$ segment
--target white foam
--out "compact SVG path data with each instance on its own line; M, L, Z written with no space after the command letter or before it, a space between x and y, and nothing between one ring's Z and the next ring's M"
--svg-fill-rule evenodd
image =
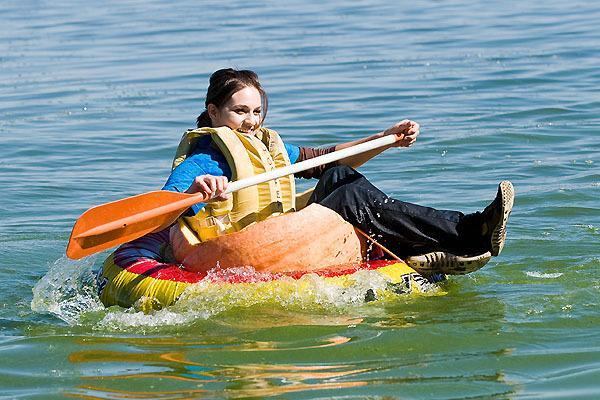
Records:
M546 279L554 279L559 277L563 275L563 273L544 273L537 271L526 271L526 275L532 277Z
M128 328L137 327L157 328L166 326L183 325L190 323L197 319L206 319L208 316L203 313L190 311L181 313L172 311L170 308L167 308L147 313L140 311L136 313L133 309L123 310L117 310L111 311L105 315L103 319L96 324L96 328L103 329L108 328L112 330L128 330Z
M190 286L184 291L173 309L204 311L206 315L213 315L234 308L243 307L249 307L260 304L269 305L276 305L288 309L325 309L333 311L350 306L354 306L364 303L366 293L370 289L375 292L384 291L388 283L383 276L375 271L364 270L356 272L348 285L341 286L331 283L326 279L315 274L307 274L296 280L288 277L280 277L273 281L266 282L254 281L251 288L246 284L227 284L211 283L206 280ZM254 273L260 276L265 274L254 271L251 267L244 267L243 274L250 274ZM234 274L239 274L243 271L230 271Z

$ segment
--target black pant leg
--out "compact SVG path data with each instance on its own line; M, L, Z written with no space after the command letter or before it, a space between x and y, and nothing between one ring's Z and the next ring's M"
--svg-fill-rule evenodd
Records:
M445 251L460 255L477 253L482 245L477 228L479 221L475 215L465 216L462 212L447 210L439 210L410 203L391 198L374 186L361 174L348 166L336 166L325 171L314 190L309 203L317 203L335 211L345 220L372 236L400 257L405 257L435 251Z

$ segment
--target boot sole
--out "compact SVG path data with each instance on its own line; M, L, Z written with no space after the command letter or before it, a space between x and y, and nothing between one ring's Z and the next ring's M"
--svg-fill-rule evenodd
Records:
M448 252L433 252L422 255L409 257L405 260L407 264L421 274L426 275L437 273L452 275L461 275L476 271L486 265L492 255L489 251L480 255L468 257L459 256L449 253Z
M506 232L508 219L513 207L514 201L514 196L515 192L512 183L509 181L502 181L499 186L500 186L502 201L502 218L501 220L492 231L491 240L491 254L494 256L498 256L502 250L504 246L506 238Z

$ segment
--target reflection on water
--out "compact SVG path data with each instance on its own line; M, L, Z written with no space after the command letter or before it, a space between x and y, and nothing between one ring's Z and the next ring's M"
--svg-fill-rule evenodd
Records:
M491 318L488 309L500 306L492 299L466 294L473 315L469 321L465 320L465 334L448 329L453 316L442 317L430 304L396 304L407 308L407 319L415 318L418 324L399 324L394 312L382 308L363 320L345 319L346 325L284 325L261 322L249 325L245 330L233 327L226 321L205 321L185 328L185 332L175 333L170 337L101 337L76 339L79 349L67 355L74 368L84 372L74 392L77 396L136 398L243 397L275 397L290 393L302 393L306 396L325 397L351 395L366 395L375 388L408 395L422 393L423 388L452 383L472 391L502 396L514 393L519 384L519 379L508 380L498 359L512 359L513 349L496 345L492 351L485 339L492 332L502 332L501 315ZM464 298L450 295L445 297L443 307L459 307ZM253 321L251 311L244 321ZM430 318L435 318L436 323L431 325ZM191 331L197 331L198 335L194 338ZM424 331L419 324L429 326Z
M508 354L509 350L502 350L496 354L486 354L441 355L427 360L427 365L394 358L350 363L346 364L340 363L272 363L262 357L259 364L246 359L245 362L232 364L189 349L185 352L137 353L140 349L134 351L107 351L89 350L71 354L70 361L74 363L90 363L101 369L111 365L127 366L118 373L105 373L101 376L90 375L83 378L76 393L102 397L107 395L131 398L187 398L192 395L215 396L222 395L234 397L270 397L295 392L318 392L321 396L333 390L340 394L339 390L382 385L401 388L408 393L416 387L457 382L476 388L478 384L494 385L496 394L509 394L514 392L504 374L484 368L478 372L476 366L465 369L465 363L479 363L478 358ZM127 384L130 380L135 380L137 390Z
M279 343L259 342L228 345L217 345L201 341L193 343L189 341L173 339L169 340L157 339L155 343L147 339L126 339L128 350L87 349L71 353L68 358L69 362L75 364L87 364L86 370L103 369L103 377L92 374L82 378L84 382L78 386L80 395L93 396L108 395L141 398L154 396L158 398L178 398L192 394L230 392L237 396L274 396L296 391L338 389L367 385L365 381L350 379L353 375L368 372L368 369L343 364L327 365L298 365L286 363L278 364L259 363L231 364L226 362L226 357L220 358L223 352L230 356L239 351L282 351L299 350L303 348L286 348L282 350ZM338 336L329 338L324 338L323 342L310 347L315 348L342 345L350 342L351 338ZM127 387L127 381L132 379L148 383L143 386L154 390L133 390ZM161 352L155 350L162 347L179 347L187 350L176 352ZM105 338L104 343L113 342L122 348L123 340L113 340ZM97 346L97 342L91 343L82 339L81 344ZM194 361L190 358L196 358L203 361Z

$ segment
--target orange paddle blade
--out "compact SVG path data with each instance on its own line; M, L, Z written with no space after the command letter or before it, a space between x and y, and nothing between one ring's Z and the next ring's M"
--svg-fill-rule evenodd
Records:
M78 259L135 239L151 232L166 228L170 225L186 210L192 205L204 201L205 197L200 194L192 194L164 191L154 191L93 207L83 213L76 222L72 231L67 248L66 253L69 258Z

